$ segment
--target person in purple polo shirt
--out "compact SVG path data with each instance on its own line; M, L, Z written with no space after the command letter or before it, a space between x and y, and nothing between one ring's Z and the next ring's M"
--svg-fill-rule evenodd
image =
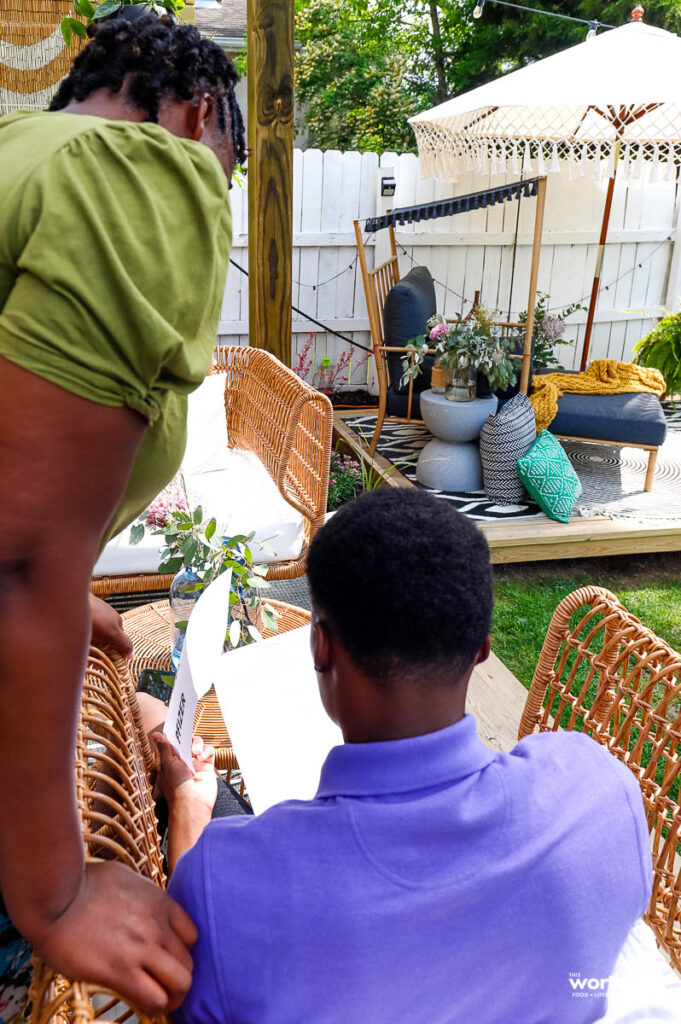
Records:
M170 892L198 925L192 988L174 1019L189 1024L551 1024L587 1024L604 1015L606 999L576 998L569 977L608 978L630 929L647 907L651 889L651 859L641 794L634 775L593 740L576 732L527 737L506 755L487 748L477 737L474 719L465 713L466 690L474 667L488 657L493 579L486 540L470 521L422 491L384 488L343 507L316 536L309 554L308 571L312 601L312 653L324 708L342 730L345 742L328 753L314 800L284 802L255 817L233 817L208 823L216 793L210 755L198 751L194 778L165 742L160 743L164 787L170 805L171 861L184 849L171 878Z

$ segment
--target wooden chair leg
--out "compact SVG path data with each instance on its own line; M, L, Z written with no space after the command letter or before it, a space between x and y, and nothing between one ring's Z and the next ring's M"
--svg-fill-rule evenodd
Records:
M387 397L382 388L379 397L379 404L377 418L377 423L369 447L369 451L371 456L375 455L376 450L385 418L387 403Z
M655 448L650 450L644 488L645 492L652 491L653 481L658 453L659 448Z

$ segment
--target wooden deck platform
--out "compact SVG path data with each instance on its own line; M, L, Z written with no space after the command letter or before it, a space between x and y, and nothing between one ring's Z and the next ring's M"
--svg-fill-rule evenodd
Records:
M574 517L566 524L546 519L532 519L478 524L488 541L494 564L646 553L665 551L681 551L681 509L679 509L680 525L648 525L638 520ZM358 414L354 412L336 412L334 418L334 438L383 474L390 470L385 484L395 487L414 487L411 482L394 469L391 463L378 453L371 458L366 448L357 436L345 423L345 418Z
M466 708L476 719L478 735L485 744L495 750L510 751L518 741L518 730L527 692L522 684L495 654L491 653L488 659L474 670L469 687Z

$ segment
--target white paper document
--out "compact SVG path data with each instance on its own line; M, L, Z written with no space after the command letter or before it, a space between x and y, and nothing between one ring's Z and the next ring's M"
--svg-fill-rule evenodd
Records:
M310 648L310 627L306 626L224 654L213 674L218 701L245 781L250 801L256 814L285 799L312 799L317 789L322 765L330 749L343 742L341 731L327 716L320 699Z
M191 746L194 720L198 701L213 685L219 660L223 653L229 613L229 599L232 573L230 569L213 581L200 596L190 616L165 724L163 731L188 766L192 768Z

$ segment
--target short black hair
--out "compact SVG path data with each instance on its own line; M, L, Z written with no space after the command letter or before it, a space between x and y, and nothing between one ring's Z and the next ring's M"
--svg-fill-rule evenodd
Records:
M246 158L243 118L234 93L238 77L233 63L218 45L202 36L193 25L176 23L170 16L159 17L151 13L130 22L116 16L92 23L87 30L90 41L76 57L69 73L62 81L48 109L57 112L73 101L83 101L95 91L104 88L117 94L127 80L126 96L132 104L145 113L147 121L157 122L161 103L169 96L189 101L199 92L209 93L216 101L218 130L224 134L227 129L226 107L229 111L229 122L235 162L242 165Z
M398 681L401 676L418 677L440 685L443 674L453 682L467 669L489 634L493 602L492 573L487 542L472 521L453 509L446 498L436 498L421 490L383 486L341 507L313 539L307 565L313 607L326 615L356 667L371 677L389 682Z

